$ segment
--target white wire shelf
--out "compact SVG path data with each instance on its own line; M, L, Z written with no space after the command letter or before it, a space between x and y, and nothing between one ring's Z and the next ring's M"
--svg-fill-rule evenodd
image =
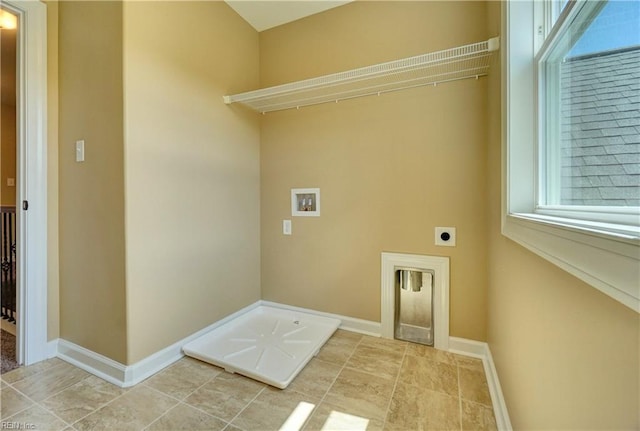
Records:
M290 109L331 102L337 102L348 99L380 94L428 85L437 85L441 83L470 78L477 78L488 75L491 57L499 48L499 36L486 41L402 59L309 79L223 97L225 104L241 103L261 113Z

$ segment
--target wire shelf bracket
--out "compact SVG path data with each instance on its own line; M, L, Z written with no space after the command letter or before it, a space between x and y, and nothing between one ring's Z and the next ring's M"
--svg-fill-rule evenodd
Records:
M261 113L297 108L331 102L337 102L349 99L380 94L428 85L435 86L442 83L471 78L477 79L488 74L490 63L493 53L499 50L499 36L486 41L383 63L266 88L222 97L225 104L241 103Z

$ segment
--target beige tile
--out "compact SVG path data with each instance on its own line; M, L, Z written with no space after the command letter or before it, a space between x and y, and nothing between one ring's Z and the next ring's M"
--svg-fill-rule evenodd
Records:
M341 366L313 358L285 390L292 390L307 395L320 398L325 394L341 370Z
M472 402L462 400L462 429L464 430L493 431L497 429L494 413L492 408Z
M374 418L383 419L393 390L394 380L376 376L350 369L344 369L340 374L331 388L325 397L327 403L343 407L357 415Z
M319 359L336 364L341 366L345 364L353 352L363 336L359 334L352 333L347 331L338 330L334 334L320 350L320 351L316 357Z
M330 339L336 342L347 344L355 345L359 343L364 335L353 332L339 329L334 332L334 333Z
M5 419L33 405L33 403L21 394L10 387L6 386L0 390L0 419Z
M66 363L62 363L44 371L24 378L13 384L14 387L29 397L36 401L41 401L71 386L88 377L90 374L76 367Z
M474 370L484 371L483 363L481 359L460 355L454 355L458 366Z
M125 390L94 376L90 376L49 398L42 402L42 405L59 417L69 423L72 423L86 416L112 400L127 391Z
M69 426L41 407L36 405L35 405L25 410L4 420L9 423L14 423L23 426L23 429L34 429L40 431L58 431L63 430Z
M310 415L320 399L301 394L293 391L284 391L269 387L264 390L232 421L232 425L236 426L244 430L249 431L278 430L283 428L290 429L301 429L307 419Z
M335 406L323 401L314 411L303 429L306 431L327 431L331 430L342 431L352 431L356 430L377 431L383 430L383 422L380 418L362 416L343 406Z
M458 398L443 393L421 388L416 386L399 383L394 392L385 424L385 429L392 431L423 430L460 430L460 404Z
M457 367L453 365L429 360L425 358L407 355L404 359L400 372L398 380L402 383L418 386L428 389L445 393L454 396L458 397L458 382Z
M401 352L396 351L383 348L379 348L361 343L356 349L347 362L346 366L354 369L371 373L386 378L395 379L401 366L404 354L404 346Z
M2 379L6 382L11 384L31 376L51 369L57 366L62 365L67 363L57 358L53 358L47 360L36 363L27 367L21 367L11 371L2 375Z
M227 425L227 423L219 419L205 413L185 404L180 403L157 420L144 430L147 431L222 431Z
M465 400L472 401L491 407L492 404L484 372L483 370L476 370L463 367L459 367L460 397Z
M88 430L94 431L105 430L140 430L150 424L179 402L178 401L148 387L142 385L129 390L123 395L72 425L79 431Z
M222 369L192 358L185 357L164 370L145 381L145 384L167 394L180 399L184 399L198 388L222 372Z
M369 336L363 336L359 346L363 346L372 347L377 349L384 350L394 353L403 355L404 354L409 343L405 341L400 340Z
M453 365L457 365L456 359L456 355L442 350L436 349L430 346L414 343L408 343L406 354L408 355L420 357L433 361Z
M188 397L186 398L185 402L208 413L227 421L231 421L258 393L264 389L266 385L239 375L224 372L215 377L213 380L201 387Z

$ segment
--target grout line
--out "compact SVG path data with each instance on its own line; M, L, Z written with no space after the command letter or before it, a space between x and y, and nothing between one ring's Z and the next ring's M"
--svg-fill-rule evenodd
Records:
M182 404L223 422L228 426L231 423L222 418L212 414L200 408L186 402L187 397L188 398L204 386L212 382L220 375L226 372L225 370L217 366L200 361L198 361L219 370L217 374L208 379L203 383L190 392L182 399L162 391L148 384L147 380L150 380L153 376L137 385L142 385L172 399L173 399L179 402L169 410L172 410L181 404ZM167 411L154 420L152 424L168 413ZM170 367L155 375L160 375L166 370L170 368ZM145 429L152 425L150 424Z
M249 401L247 403L233 418L229 421L227 426L231 425L233 421L239 417L242 413L243 412L257 399L259 395L267 389L268 385L264 384L265 386ZM233 425L234 427L239 428L241 428L235 425ZM241 376L245 379L247 377Z
M14 387L9 384L12 389L32 403L33 404L28 406L23 409L16 412L8 418L3 418L3 422L8 422L13 417L29 409L34 407L38 407L42 409L46 412L50 414L61 421L66 427L72 427L71 423L65 420L59 416L53 411L46 407L43 402L50 398L59 394L67 389L77 385L89 377L89 375L81 380L59 391L54 393L40 401L37 401L19 389ZM44 370L35 374L31 375L34 376L48 370ZM25 379L21 379L17 382L24 380ZM55 365L52 369L56 367Z
M393 397L396 391L397 386L403 365L406 358L409 344L406 343L401 362L395 379L394 384L389 401L387 405L383 422L383 429L386 429L387 422L387 418L389 415L389 413L393 399Z
M148 428L165 416L179 405L180 405L180 402L176 403L176 404L153 420L147 425L143 428L142 427L142 431L148 430ZM148 387L151 389L156 389Z
M121 394L116 396L111 400L104 403L100 405L91 412L77 419L73 422L72 421L71 426L75 429L74 425L100 410L108 405L112 403L116 400L120 398L129 392L129 388ZM110 384L113 384L103 379L100 379Z
M462 414L462 393L461 389L460 370L460 366L457 362L457 359L456 361L456 366L457 378L458 388L459 410L459 414L460 430L462 431L463 427Z
M307 425L310 419L313 415L317 407L323 403L327 395L345 368L347 368L346 365L353 355L364 338L364 335L362 335L358 342L354 346L349 356L345 361L329 386L323 395L318 403L314 408L312 412L306 419L301 428L302 430ZM324 361L322 362L330 363L334 365L338 365L330 362Z
M2 379L6 384L12 386L12 385L32 377L54 369L63 366L64 364L68 364L67 362L62 360L58 358L56 358L60 363L51 366L35 372L27 376L21 378L13 382L7 382L6 377ZM16 370L30 368L28 367L35 366L42 363L32 364L33 365L27 366L21 365L21 366L9 372L2 375L3 376ZM55 358L51 358L46 360L47 361Z
M168 394L147 384L144 386L172 399L173 399L179 402L169 410L171 410L181 404L182 404L221 421L228 425L230 423L224 419L220 417L210 413L196 406L190 404L185 401L186 399L202 387L216 379L219 374L204 382L206 383L199 386L193 391L188 394L183 400L170 394ZM164 415L169 411L167 411L154 420L155 423L158 419Z

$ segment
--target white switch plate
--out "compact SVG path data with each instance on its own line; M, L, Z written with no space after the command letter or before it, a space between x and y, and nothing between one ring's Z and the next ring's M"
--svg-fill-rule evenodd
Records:
M283 220L283 234L286 235L292 235L292 227L291 220Z
M13 178L7 178L7 186L12 187L16 186L15 185L15 179Z
M435 227L435 245L440 246L452 246L450 247L456 246L456 227Z
M84 160L84 144L85 144L84 140L77 140L75 144L75 158L76 162L83 162Z

